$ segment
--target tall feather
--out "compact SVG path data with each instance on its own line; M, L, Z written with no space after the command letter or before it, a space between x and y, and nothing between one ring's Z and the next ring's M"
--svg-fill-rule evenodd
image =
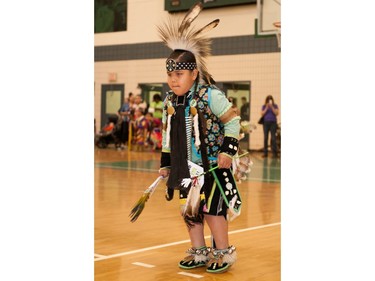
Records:
M185 16L178 30L179 34L181 34L190 27L191 23L194 21L201 11L202 11L203 7L202 3L199 2L192 6Z
M202 34L209 31L214 28L219 24L220 20L218 19L216 19L194 33L192 36L196 36L200 34Z

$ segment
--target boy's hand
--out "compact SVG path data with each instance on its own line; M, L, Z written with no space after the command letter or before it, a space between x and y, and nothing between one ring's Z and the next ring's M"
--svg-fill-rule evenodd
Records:
M223 153L220 153L218 157L218 164L219 168L224 168L229 169L231 166L232 162L232 158L229 156Z
M159 174L161 177L162 175L164 179L165 178L169 176L170 170L171 169L159 169Z

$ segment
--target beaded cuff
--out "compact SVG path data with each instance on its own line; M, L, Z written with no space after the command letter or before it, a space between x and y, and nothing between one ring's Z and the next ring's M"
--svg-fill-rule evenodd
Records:
M223 143L220 148L220 152L225 153L231 156L235 156L238 151L239 147L239 142L237 138L225 136L224 139Z

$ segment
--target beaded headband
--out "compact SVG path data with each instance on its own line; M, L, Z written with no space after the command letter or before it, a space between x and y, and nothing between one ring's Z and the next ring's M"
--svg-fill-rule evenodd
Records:
M168 72L171 72L177 70L193 70L197 68L197 64L193 62L177 62L173 59L168 59L166 62L166 68Z

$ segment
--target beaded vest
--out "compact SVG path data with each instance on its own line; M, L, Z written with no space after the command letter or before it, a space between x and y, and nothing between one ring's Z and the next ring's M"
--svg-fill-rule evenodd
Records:
M216 157L217 159L219 149L223 142L224 138L224 125L217 116L213 114L209 106L211 91L211 87L207 85L203 86L200 86L195 94L191 94L187 96L187 105L185 111L186 128L188 143L188 155L190 155L191 148L194 147L194 142L195 138L194 134L194 130L191 130L192 126L190 114L190 107L192 103L192 99L196 101L196 106L205 121L202 125L204 136L204 140L206 147L210 163L216 162ZM176 95L171 91L169 91L166 98L172 106L176 106ZM167 103L165 103L164 107L165 113L167 110ZM200 155L200 151L196 152Z

